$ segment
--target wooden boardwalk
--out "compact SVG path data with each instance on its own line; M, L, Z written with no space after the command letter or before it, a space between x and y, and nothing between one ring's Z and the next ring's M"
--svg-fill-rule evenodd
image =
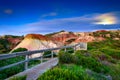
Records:
M52 48L40 50L30 51L18 52L10 54L6 54L0 55L0 60L3 60L16 57L21 56L25 56L25 60L24 60L11 64L1 67L0 66L0 71L5 69L10 68L17 65L22 64L26 64L24 65L25 71L19 73L11 77L6 79L7 80L8 80L13 77L16 76L22 76L27 75L27 79L25 80L36 80L38 77L40 75L46 71L47 70L57 65L58 63L58 58L53 58L54 52L54 51L64 49L65 52L67 49L68 48L73 48L75 50L79 49L80 45L81 46L83 45L79 43L77 44L66 46L64 46L56 48ZM42 63L42 61L45 56L51 56L51 59L49 61L45 62L33 67L30 69L28 69L28 65L29 61L36 60L36 59L40 59L41 61ZM36 57L31 59L30 57L29 59L29 55L35 55L33 54L43 53L47 51L51 51L51 53L46 55Z
M29 69L19 73L5 80L8 80L13 77L16 76L22 76L27 75L27 79L25 80L36 80L39 76L40 75L47 71L49 69L50 69L58 64L58 58L53 58L49 60L50 61L44 62L42 63Z

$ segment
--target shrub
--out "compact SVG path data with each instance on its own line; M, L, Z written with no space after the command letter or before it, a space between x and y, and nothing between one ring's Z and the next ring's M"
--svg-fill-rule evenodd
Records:
M10 79L11 80L26 80L26 76L17 76Z
M66 48L67 52L72 54L73 52L74 54L74 49L72 48L67 48L67 50Z
M72 55L67 52L60 51L58 55L59 61L61 63L72 63L73 59L72 61L73 58L73 55Z
M106 54L111 56L112 57L116 59L120 59L120 50L111 49L101 48L103 49L99 49Z
M114 65L110 66L110 71L109 69L110 72L109 73L112 77L113 80L120 80L120 64L116 64L118 65Z
M74 53L77 54L81 54L88 53L88 51L86 50L78 50Z
M0 79L4 79L9 77L13 75L18 73L19 72L23 71L24 69L24 64L21 64L7 69L5 69L1 71L0 72ZM0 63L0 67L4 66L18 62L24 60L25 57L23 56L18 56L18 57L6 59L7 60L1 60ZM13 51L14 52L27 51L27 49L25 48L19 48Z
M10 45L8 44L10 44L8 40L6 39L4 39L0 38L0 54L7 53L10 51L10 46L9 48Z
M51 53L53 52L49 51L45 51L43 55L45 58L50 58L51 57ZM54 53L53 56L54 57L58 56ZM47 55L49 56L46 56Z
M0 80L2 80L11 76L18 73L19 72L23 71L24 69L24 64L21 64L7 69L5 69L1 71L0 72ZM24 60L24 57L22 56L20 57L12 58L4 60L1 60L0 63L0 67L4 66L15 63L19 61Z
M0 72L0 80L4 80L4 79L9 77L20 72L24 71L24 63L22 64L20 64L16 66L10 67L12 68L5 69L1 71ZM0 67L1 67L11 64L24 60L26 58L23 56L19 56L21 57L17 57L4 60L0 60ZM28 66L31 67L34 65L41 63L40 62L40 60L33 60L29 62ZM16 78L16 80L17 80L17 79Z
M66 51L67 52L71 54L74 53L74 49L72 48L66 48ZM62 49L58 52L62 52L60 51L64 52L65 50L65 49Z
M18 48L13 51L11 52L18 52L27 51L27 49L25 48Z
M95 80L107 80L106 76L103 74L97 73L88 69L86 69L86 73L90 76L94 77Z
M4 70L0 71L0 80L4 80L4 79L9 77L20 72L24 70L24 67L22 63L21 65L12 67Z
M78 65L82 65L83 67L88 68L96 72L102 73L106 73L110 70L109 69L107 66L103 65L99 62L98 61L98 60L90 56L86 57L84 54L78 53L81 51L76 51L75 55L72 55L66 52L62 52L62 50L59 54L59 62L62 63L73 63Z
M80 74L78 74L67 69L55 68L52 70L50 70L45 73L38 78L38 80L94 80L86 75L88 74L85 75L80 72L78 73Z
M75 54L74 59L73 57L73 62L78 65L82 65L83 67L88 68L96 72L102 73L106 73L110 70L109 69L108 67L103 65L94 58L90 56L88 57L87 57L82 54L77 54L79 53Z
M97 60L101 61L105 61L105 60L110 62L115 63L115 61L112 57L107 54L105 54L99 50L91 50L90 52L92 57L96 59Z

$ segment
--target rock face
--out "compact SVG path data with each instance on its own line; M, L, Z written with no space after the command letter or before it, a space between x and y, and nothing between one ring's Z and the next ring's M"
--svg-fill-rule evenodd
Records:
M0 36L0 52L1 54L4 53L2 54L7 53L10 51L15 47L23 40L23 36L19 36L9 35L2 35L4 36Z
M20 48L20 47L28 49L29 51L36 50L44 49L49 48L53 48L58 46L56 44L51 41L53 40L50 40L44 36L39 34L29 34L27 35L26 35L23 41L14 48L15 49ZM51 47L51 45L52 45L52 46Z
M52 40L50 40L46 37L42 35L38 34L30 34L26 35L23 41L15 47L12 51L18 48L25 48L29 50L27 51L39 50L43 49L52 48L58 47L57 44L53 43ZM35 54L37 55L33 55L30 57L37 57L42 55L40 54Z
M69 44L82 42L86 42L87 44L87 42L100 41L105 39L102 37L95 37L93 36L93 32L74 32L76 33L70 32L62 32L52 35L52 39L58 42L58 41L64 44Z
M22 48L26 48L30 51L35 50L39 50L43 49L52 48L59 47L65 45L69 45L78 43L82 42L87 43L87 42L100 41L107 39L105 38L110 38L118 40L120 40L120 31L116 31L118 32L114 31L114 32L103 30L99 30L101 31L91 32L73 32L75 33L71 32L63 31L54 33L48 34L50 36L45 35L47 36L45 36L38 34L30 34L26 35L23 41L15 47L12 51L16 49L21 47Z
M14 49L12 48L16 47L16 45L22 41L22 38L8 38L7 41L8 39L9 43L11 43L10 49Z
M74 34L78 35L77 36L77 39L75 41L76 43L83 42L91 42L95 40L95 39L92 35L91 37L89 32L78 32Z
M59 42L63 45L68 44L75 40L76 38L77 40L77 36L72 32L68 32L64 31L65 32L61 32L51 36L51 39L55 42ZM72 40L72 41L71 42L71 40Z

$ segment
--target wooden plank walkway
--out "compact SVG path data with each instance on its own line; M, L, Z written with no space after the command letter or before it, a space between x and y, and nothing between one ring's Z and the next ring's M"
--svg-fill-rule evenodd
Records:
M5 80L8 80L13 77L16 76L22 76L27 75L27 79L25 80L36 80L39 76L40 75L47 71L49 69L50 69L58 64L58 58L53 58L49 60L50 61L44 62L42 63L29 69L19 73Z

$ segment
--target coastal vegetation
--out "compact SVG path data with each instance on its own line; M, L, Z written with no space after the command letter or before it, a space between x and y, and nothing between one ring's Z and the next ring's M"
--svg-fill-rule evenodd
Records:
M64 50L60 50L58 57L59 59L59 65L54 68L50 70L49 70L38 78L38 80L57 80L67 80L65 79L74 80L72 79L77 80L120 80L120 69L119 71L120 65L120 49L119 45L120 41L118 40L114 40L106 39L108 40L97 42L92 42L88 43L88 50L78 50L74 53L64 52Z

